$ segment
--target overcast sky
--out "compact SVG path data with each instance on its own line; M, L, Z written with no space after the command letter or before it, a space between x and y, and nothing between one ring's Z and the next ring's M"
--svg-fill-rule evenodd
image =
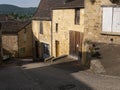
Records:
M37 7L40 1L41 0L0 0L0 4L8 4L15 5L21 7Z

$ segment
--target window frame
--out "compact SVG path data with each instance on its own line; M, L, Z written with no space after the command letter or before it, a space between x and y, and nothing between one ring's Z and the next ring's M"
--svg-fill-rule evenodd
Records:
M116 15L116 11L115 10L116 8L119 8L119 13L118 14L120 15L120 7L117 7L117 6L104 6L102 7L102 31L101 34L120 35L120 31L119 28L118 28L118 30L117 29L115 30L115 27L114 27L115 25L114 24L116 24L116 22L114 23L114 21L116 17L115 16ZM107 22L104 20L105 17L104 17L104 13L107 13L104 11L105 8L107 8L109 9L112 8L111 10L112 10L111 12L113 13L111 13L111 19L110 20L111 20L111 26L109 25L110 27L107 28L110 28L109 30L105 30L104 23ZM108 18L108 16L106 16L106 18ZM116 20L118 20L117 18ZM108 23L110 23L109 21ZM109 15L110 16L110 15ZM120 17L119 17L120 18ZM118 27L118 26L117 26ZM119 27L120 27L120 26Z
M40 21L40 34L43 34L43 23L44 22Z
M75 8L75 21L74 19L75 25L80 25L80 8Z
M24 31L24 37L23 35L24 39L24 42L28 41L27 40L27 36L26 27Z
M58 23L56 23L55 26L56 33L58 33Z

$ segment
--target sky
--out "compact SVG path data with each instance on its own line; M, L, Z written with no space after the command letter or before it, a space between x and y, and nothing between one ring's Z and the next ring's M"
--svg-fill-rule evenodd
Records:
M0 4L8 4L15 5L21 7L37 7L39 4L40 0L0 0Z

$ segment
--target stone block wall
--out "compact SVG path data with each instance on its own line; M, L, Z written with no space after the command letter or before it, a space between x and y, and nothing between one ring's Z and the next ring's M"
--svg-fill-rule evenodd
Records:
M102 13L103 15L102 10L102 5L109 5L107 6L111 5L115 5L109 1L111 0L95 0L95 1L92 5L91 0L85 0L85 38L94 42L110 43L111 42L110 39L113 38L113 43L118 44L120 44L120 39L118 35L111 35L107 34L105 35L101 34L102 32Z
M32 27L31 23L28 25L20 31L18 33L18 40L19 44L18 42L19 50L19 57L24 58L32 57L33 55L33 34L31 28L32 28L31 25Z
M84 21L85 25L84 41L84 42L88 41L92 43L93 44L95 44L98 49L99 47L99 51L101 55L101 61L105 62L105 60L107 65L107 59L109 63L109 61L119 60L117 59L119 59L118 55L119 57L119 53L118 51L120 47L120 37L117 33L117 35L113 34L115 35L109 34L102 34L102 15L103 15L102 11L102 7L103 5L110 6L114 5L114 6L116 5L117 7L117 5L110 2L110 0L95 0L95 2L93 3L91 3L91 0L85 0L85 23ZM88 51L88 46L85 44L84 52L88 52L89 50Z
M39 43L39 48L38 46L39 50L39 57L42 57L43 53L41 43L44 43L49 45L49 51L51 56L51 21L41 20L33 20L32 23L33 36L36 42L37 40ZM44 34L40 34L40 31L41 27L40 23L42 23L43 33ZM33 48L35 48L34 46Z
M3 56L6 55L10 55L12 57L18 57L18 39L17 35L2 35L2 44L3 52Z
M69 42L69 31L72 30L70 31L75 31L84 32L84 9L81 8L80 11L80 23L79 25L75 25L75 21L74 23L75 17L75 9L63 9L53 10L52 26L52 30L53 38L52 42L53 50L52 48L53 52L53 56L56 56L56 49L55 42L56 40L59 41L59 56L66 54L69 55L69 45L70 47ZM56 32L56 23L58 23L58 32Z

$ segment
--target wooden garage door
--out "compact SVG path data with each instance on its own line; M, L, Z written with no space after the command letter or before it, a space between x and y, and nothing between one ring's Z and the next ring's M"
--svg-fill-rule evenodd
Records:
M83 37L83 33L82 33L75 31L70 31L70 55L77 57L78 57L78 54L82 52L82 43Z

